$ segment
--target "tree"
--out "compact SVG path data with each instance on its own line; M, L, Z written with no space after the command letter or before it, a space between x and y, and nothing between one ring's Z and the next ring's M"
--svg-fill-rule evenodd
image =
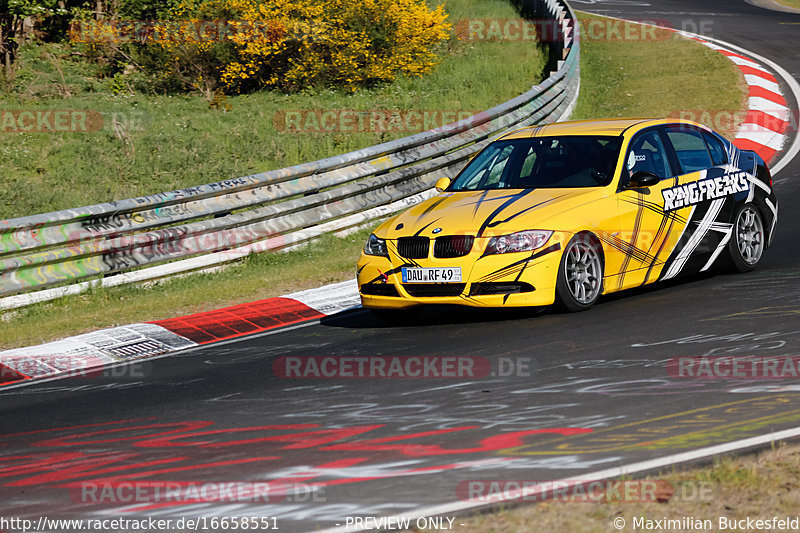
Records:
M19 46L24 41L24 20L29 17L37 19L55 15L64 15L68 13L63 1L55 0L0 0L0 56L2 56L2 64L6 71L11 71Z

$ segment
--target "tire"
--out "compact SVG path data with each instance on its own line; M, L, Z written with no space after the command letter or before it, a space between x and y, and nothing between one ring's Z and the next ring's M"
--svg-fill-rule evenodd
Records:
M588 233L581 233L573 237L566 246L560 262L557 277L555 307L561 311L574 312L587 310L596 302L602 292L602 287L604 264L600 244L594 236Z
M725 250L727 267L729 271L742 273L754 270L762 258L766 243L763 219L757 207L749 202L738 209L734 218L733 232Z

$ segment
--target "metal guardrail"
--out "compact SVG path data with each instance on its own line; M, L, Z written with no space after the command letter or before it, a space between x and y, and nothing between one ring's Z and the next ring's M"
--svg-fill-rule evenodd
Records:
M544 82L512 100L458 122L393 141L322 160L207 185L90 206L0 221L0 297L0 309L7 309L82 291L92 284L112 285L147 280L213 267L251 253L283 249L330 231L346 230L407 207L433 195L432 186L439 177L455 175L472 156L500 133L530 124L554 122L570 114L579 90L579 39L576 16L564 0L528 0L520 4L539 20L551 20L560 26L565 39L551 42L550 55L558 60L557 68Z

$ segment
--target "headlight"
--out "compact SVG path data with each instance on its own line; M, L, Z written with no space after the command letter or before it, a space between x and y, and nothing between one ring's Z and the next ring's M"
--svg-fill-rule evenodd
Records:
M533 251L542 246L547 242L553 233L553 231L537 230L528 230L506 235L494 237L490 240L484 255L529 251Z
M386 241L377 237L372 233L369 237L364 249L364 254L371 255L388 257L388 253L386 245Z

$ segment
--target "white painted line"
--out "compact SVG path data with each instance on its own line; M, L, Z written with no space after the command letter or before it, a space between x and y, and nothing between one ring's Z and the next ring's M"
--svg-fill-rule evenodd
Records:
M771 75L768 70L759 64L753 61L737 56L725 56L734 63L740 66L746 66L763 72ZM720 50L725 50L720 47L716 47Z
M751 123L746 123L741 126L740 132L736 135L736 139L743 139L751 141L778 151L782 149L785 139L785 135L773 131L757 124Z
M763 77L750 74L745 74L744 76L746 81L749 86L757 86L765 89L779 96L782 95L779 85L776 83Z
M326 315L330 315L357 307L361 304L357 283L356 279L352 279L342 282L329 285L319 288L306 290L291 294L283 297L294 299L315 310Z
M749 109L765 113L780 120L788 122L790 117L790 112L789 108L762 97L748 97L748 103Z
M567 488L577 484L635 474L706 458L725 453L734 452L800 436L800 427L797 427L763 435L675 454L598 471L575 478L566 478L550 483L530 486L514 491L509 491L491 502L458 501L422 508L415 511L389 517L394 520L409 519L414 520L421 517L438 516L451 516L456 513L492 507L504 502L510 502L539 495L546 495L553 485ZM341 526L320 530L316 533L350 533L369 530L365 527L358 527L352 526Z

